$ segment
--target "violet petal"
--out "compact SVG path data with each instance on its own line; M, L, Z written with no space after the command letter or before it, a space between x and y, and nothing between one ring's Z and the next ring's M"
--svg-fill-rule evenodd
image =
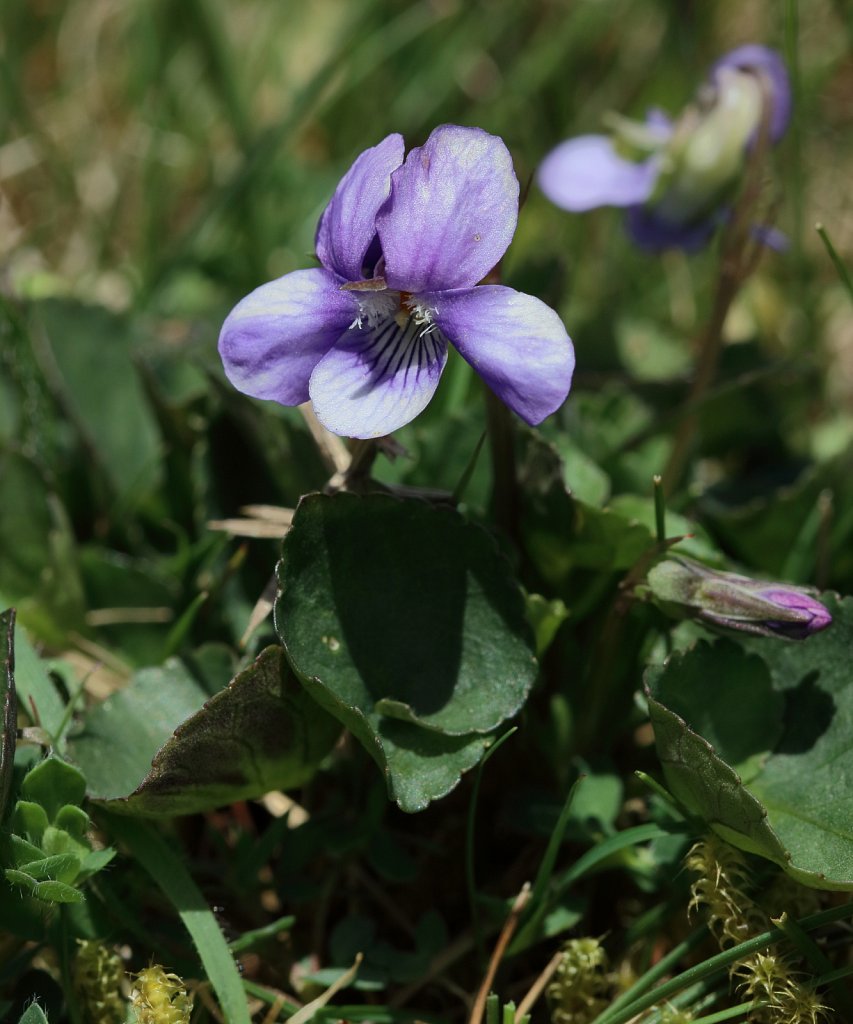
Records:
M547 198L556 205L569 211L580 212L604 205L622 207L642 203L650 197L653 191L658 171L656 158L651 158L639 163L630 161L618 155L610 138L603 135L587 135L568 140L560 144L545 157L538 171L537 180L540 188Z
M310 380L310 395L318 420L331 431L339 435L357 438L379 437L390 433L414 419L427 405L435 391L447 358L447 343L438 330L428 330L411 319L402 326L394 319L389 319L370 329L348 331L316 366Z
M385 259L384 274L390 288L411 292L471 287L481 280L501 259L513 236L517 222L519 187L510 154L502 140L478 128L444 125L435 129L422 147L411 150L403 166L393 173L390 199L377 216L377 227Z
M536 298L504 286L482 286L475 289L434 293L417 297L435 310L435 319L447 338L482 377L499 398L529 424L535 425L559 408L569 393L575 360L573 346L559 317L552 309Z
M316 249L318 258L324 266L350 281L358 280L364 276L363 268L368 251L376 236L376 215L389 196L391 187L391 173L402 164L404 153L404 139L397 133L388 136L377 145L361 153L339 183L332 199L321 216L316 235Z
M748 44L737 48L726 54L715 63L711 71L712 78L721 67L732 67L756 72L764 75L769 84L772 106L770 122L770 137L773 142L778 142L786 130L792 107L792 98L789 78L786 66L781 56L777 51L758 44Z
M789 610L802 615L803 629L807 636L822 630L831 624L832 616L826 607L815 598L793 586L788 587L781 585L774 588L770 587L759 592L761 597L785 610Z
M219 349L227 378L239 391L257 398L274 400L284 405L296 405L308 400L308 380L315 366L348 327L358 313L358 305L352 294L340 290L338 278L326 270L317 268L296 271L259 287L237 304L226 319L219 336Z

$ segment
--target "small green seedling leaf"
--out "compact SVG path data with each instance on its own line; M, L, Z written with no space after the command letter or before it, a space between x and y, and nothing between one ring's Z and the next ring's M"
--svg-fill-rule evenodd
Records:
M32 1002L19 1019L18 1024L49 1024L48 1018L37 1002Z
M47 757L27 773L22 784L22 795L28 801L40 804L44 808L49 821L53 822L62 807L67 804L78 805L83 802L86 792L86 779L79 770L56 756L51 755Z

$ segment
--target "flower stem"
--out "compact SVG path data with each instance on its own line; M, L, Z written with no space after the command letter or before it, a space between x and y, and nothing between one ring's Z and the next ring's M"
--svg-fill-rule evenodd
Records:
M509 410L490 389L486 389L486 404L487 432L489 437L493 480L493 502L496 525L516 542L519 534L519 506L513 424Z
M662 475L665 493L670 495L681 481L698 426L698 418L694 410L715 378L723 341L723 330L729 310L740 288L757 266L763 244L752 236L752 217L762 191L764 162L770 143L769 127L773 103L765 86L762 118L755 141L747 161L744 185L722 236L716 289L709 318L698 340L698 358L693 383L683 408L684 412L666 467Z

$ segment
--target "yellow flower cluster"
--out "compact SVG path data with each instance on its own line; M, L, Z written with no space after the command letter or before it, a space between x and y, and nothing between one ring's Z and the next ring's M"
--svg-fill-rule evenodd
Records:
M770 928L770 914L787 906L797 913L814 911L817 896L783 876L764 891L763 909L748 894L751 884L748 867L742 854L716 836L710 836L694 845L686 859L686 866L700 875L691 887L690 910L706 907L709 918L709 924L723 949ZM813 987L798 979L790 961L784 954L773 951L768 953L758 952L735 964L731 972L740 990L757 1004L748 1019L756 1024L820 1024L828 1017L829 1009L821 1003Z
M78 948L73 967L73 984L81 1009L92 1024L122 1024L125 1019L125 1003L121 990L125 974L121 958L98 940L78 940Z
M188 994L184 983L180 977L172 973L167 973L158 965L153 965L140 971L136 978L134 987L131 993L131 1003L136 1013L138 1024L189 1024L192 1007L192 997Z
M608 958L598 939L592 938L571 939L562 946L562 959L546 991L553 1024L586 1024L600 1014L607 1005L606 993L611 984L608 974Z

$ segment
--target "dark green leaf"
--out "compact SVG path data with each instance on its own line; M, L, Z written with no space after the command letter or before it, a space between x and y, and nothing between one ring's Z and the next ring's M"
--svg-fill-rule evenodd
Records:
M761 854L783 865L786 861L785 850L767 821L767 812L758 800L746 789L737 773L716 754L710 744L690 728L684 720L650 697L649 711L666 780L673 794L690 811L703 819L726 839L742 849Z
M85 771L91 797L112 802L115 810L150 815L183 814L261 795L272 789L294 787L309 778L333 744L340 726L309 698L290 671L280 647L270 647L210 700L206 689L186 664L173 658L161 668L140 671L123 690L110 697L87 716L82 731L69 740L69 752ZM209 653L216 654L219 669L219 650L211 648Z
M300 505L284 543L280 574L282 593L277 606L277 626L297 672L332 689L340 700L374 719L379 704L393 709L393 715L449 735L491 731L522 705L536 674L521 593L490 536L449 509L378 495L309 495Z
M386 773L390 795L404 811L415 812L425 809L431 801L443 797L455 787L462 775L477 764L492 741L492 738L476 734L465 736L446 736L400 721L381 719L378 724L377 745L381 752L377 760Z
M677 715L688 720L692 729L711 744L718 755L746 781L758 774L781 736L785 702L784 697L773 689L770 673L762 659L754 655L745 655L741 647L731 640L722 640L713 644L701 642L683 654L673 656L664 668L649 669L647 681L655 699Z
M341 726L310 698L292 674L280 647L269 647L256 660L182 725L157 753L145 777L128 798L115 805L115 809L140 814L185 814L240 800L257 797L273 789L288 789L306 782L337 739Z
M282 590L276 609L276 625L292 664L314 697L349 727L387 772L392 795L408 809L419 808L453 787L460 773L477 762L485 743L470 734L488 732L519 710L535 677L536 665L531 649L522 596L492 538L450 509L379 495L310 495L302 500L284 543L279 575Z

